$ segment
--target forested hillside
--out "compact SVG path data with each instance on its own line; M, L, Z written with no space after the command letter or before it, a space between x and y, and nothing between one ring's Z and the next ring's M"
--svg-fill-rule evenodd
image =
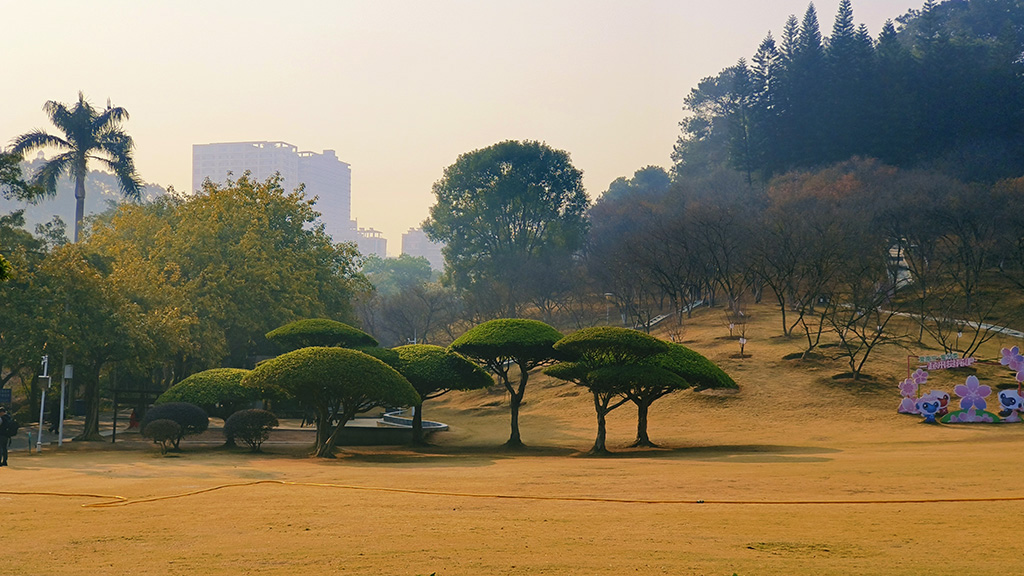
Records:
M778 37L769 32L751 58L741 58L737 64L702 80L684 100L688 113L673 154L676 174L689 175L728 166L761 181L790 170L812 168L859 156L876 158L893 166L935 168L962 179L987 182L1020 175L1024 149L1024 5L1018 0L928 0L920 10L912 10L885 23L877 38L872 38L866 26L856 24L851 0L842 0L828 36L824 35L813 3L800 20L790 15Z

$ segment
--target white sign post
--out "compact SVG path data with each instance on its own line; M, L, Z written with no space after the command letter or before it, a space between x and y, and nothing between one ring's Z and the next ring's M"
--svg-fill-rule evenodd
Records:
M42 437L44 422L44 417L46 392L50 386L50 377L48 374L48 355L43 355L42 360L43 374L39 377L40 383L41 396L40 403L40 407L39 426L36 445L37 449L37 453L41 452L42 444Z

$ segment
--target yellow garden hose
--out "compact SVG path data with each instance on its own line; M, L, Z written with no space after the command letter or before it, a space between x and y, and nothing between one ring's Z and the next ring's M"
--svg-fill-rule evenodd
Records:
M454 492L325 483L297 482L277 480L257 480L255 481L224 484L177 494L134 499L121 496L86 493L70 493L35 491L16 491L0 490L0 494L20 496L42 496L90 498L107 500L103 502L82 504L86 508L104 508L125 506L188 497L224 489L269 484L288 486L315 487L453 497L520 500L634 504L691 505L699 504L736 505L862 505L996 502L1024 501L1024 496L1016 496L945 498L850 500L741 500L689 499L645 499L575 496L540 496Z

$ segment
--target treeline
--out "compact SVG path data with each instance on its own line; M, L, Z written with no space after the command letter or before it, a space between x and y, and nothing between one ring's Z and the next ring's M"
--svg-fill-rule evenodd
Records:
M271 329L298 318L327 317L354 322L353 295L370 289L359 269L360 258L352 245L334 244L317 221L312 201L299 192L284 192L277 177L258 183L245 176L225 186L207 184L201 192L190 196L167 195L144 204L124 204L92 218L87 236L77 243L68 243L63 226L39 227L35 236L26 231L20 212L0 217L0 246L11 268L10 279L0 284L0 385L20 385L18 396L27 400L25 422L38 415L38 388L41 356L47 354L57 382L62 362L74 365L72 394L85 401L86 438L97 435L99 401L116 389L162 391L192 373L219 366L250 367L257 360L280 352L263 337Z
M968 181L992 181L1018 175L1024 156L1024 8L1018 0L928 0L922 8L886 22L875 39L863 24L856 25L850 0L841 0L830 34L824 38L813 3L800 20L790 15L778 38L769 33L752 57L701 81L684 101L689 114L673 154L676 174L685 177L726 166L744 173L749 181L767 182L773 176L793 170L820 167L857 156L877 158L892 166L934 168Z
M634 325L642 327L667 310L672 310L682 324L695 305L723 305L726 322L742 333L749 304L764 301L776 304L782 313L778 334L802 338L805 356L824 342L838 343L838 356L847 360L852 377L858 377L874 346L888 342L935 341L946 351L970 355L995 334L992 325L1022 322L1024 279L1024 221L1015 207L1024 202L1024 178L1003 180L993 184L969 184L933 171L899 169L874 160L853 159L815 171L794 171L774 178L762 192L748 189L740 173L728 172L656 189L634 183L652 181L650 167L619 183L620 192L603 196L591 210L590 246L586 258L588 274ZM891 322L906 314L913 322Z

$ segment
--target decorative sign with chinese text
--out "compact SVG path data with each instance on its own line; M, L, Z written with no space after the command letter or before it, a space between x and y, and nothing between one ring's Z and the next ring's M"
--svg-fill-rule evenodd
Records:
M920 368L899 384L902 399L898 409L900 413L921 415L926 423L982 423L1021 422L1024 411L1024 397L1020 391L1024 383L1024 358L1018 347L1002 349L1000 364L1008 367L1016 372L1017 390L999 390L996 395L997 403L994 408L999 414L987 410L988 404L987 398L992 394L992 387L981 384L976 375L968 376L964 384L955 386L953 391L959 398L959 410L949 412L950 395L946 392L933 390L923 394L920 387L928 381L928 372ZM936 357L918 356L919 362L926 363L928 371L970 366L976 362L975 358L960 358L955 353Z

